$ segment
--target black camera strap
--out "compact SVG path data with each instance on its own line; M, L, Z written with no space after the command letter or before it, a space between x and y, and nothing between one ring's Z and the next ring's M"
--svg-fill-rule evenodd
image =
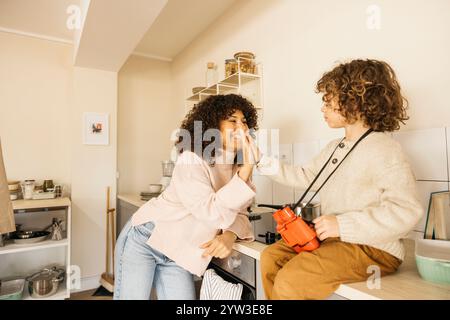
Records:
M311 202L321 189L339 167L342 163L358 144L365 138L373 131L373 129L369 129L360 137L337 166L336 167L329 175L322 184L316 191L309 201L305 204L305 208L308 204L312 203ZM298 201L295 204L291 209L295 212L295 209L300 205L302 201L305 197L326 167L331 160L337 149L345 138L342 138L341 140L335 148L330 156L319 172Z

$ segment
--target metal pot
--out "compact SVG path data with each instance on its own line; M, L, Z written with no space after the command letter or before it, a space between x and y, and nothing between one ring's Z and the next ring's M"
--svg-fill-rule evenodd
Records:
M310 203L305 207L306 203L301 203L295 210L295 214L300 217L304 220L308 222L312 222L315 219L320 216L321 212L320 211L320 203L312 202L314 203ZM258 204L258 207L265 207L272 208L278 210L282 209L287 206L289 206L292 208L295 204L278 205L264 204Z
M315 219L320 216L320 203L310 203L305 207L306 203L301 203L301 205L296 208L296 215L302 217L302 219L308 222L312 222Z
M54 267L52 268L47 268L32 275L32 276L25 278L28 282L28 288L31 298L43 298L51 296L55 294L58 290L59 285L64 279L65 274L65 270L61 268Z

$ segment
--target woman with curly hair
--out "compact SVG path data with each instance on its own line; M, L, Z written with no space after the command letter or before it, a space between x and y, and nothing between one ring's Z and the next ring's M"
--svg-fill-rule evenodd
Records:
M266 156L257 155L259 160L257 167L262 174L268 173L274 181L296 188L306 190L315 177L319 175L311 190L316 191L331 173L336 170L320 191L321 215L313 221L316 233L321 242L320 247L311 252L297 252L281 240L265 249L261 257L261 269L264 289L267 299L324 299L331 295L341 284L362 281L372 277L382 276L395 272L405 258L405 250L402 241L418 222L424 213L416 195L414 175L408 162L398 143L388 133L399 129L401 123L408 119L406 115L406 101L402 96L394 71L387 63L375 60L354 60L348 63L341 64L323 75L317 84L317 92L322 93L324 103L321 110L329 128L345 128L345 137L331 142L309 164L295 167L282 164ZM319 172L326 162L323 172Z
M246 99L238 95L219 95L210 97L196 105L183 121L176 146L179 153L170 184L162 194L140 207L120 233L115 252L115 299L149 299L152 286L155 286L158 299L195 299L195 292L193 274L200 276L204 273L212 257L224 258L229 255L236 240L252 241L254 239L246 208L251 204L256 191L250 181L253 165L249 160L248 141L249 129L257 129L257 112L253 105ZM244 156L238 158L238 153Z

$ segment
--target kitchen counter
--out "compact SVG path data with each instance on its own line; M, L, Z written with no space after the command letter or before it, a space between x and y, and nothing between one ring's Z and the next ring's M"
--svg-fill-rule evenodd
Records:
M414 240L409 239L405 239L406 255L405 260L395 274L389 275L381 278L381 289L368 289L366 282L362 282L341 285L335 293L344 298L354 300L362 299L377 300L382 299L409 300L413 299L426 300L431 299L450 300L450 285L441 285L426 281L421 278L417 270L414 253ZM259 260L260 254L268 245L256 242L237 242L234 246L235 250ZM140 199L139 195L130 195L125 194L117 196L119 199L140 208L145 202Z
M118 199L126 202L137 207L139 207L146 203L148 201L143 201L139 195L133 194L126 194L120 195L120 194L116 197L118 197Z
M404 261L395 274L389 275L381 278L381 289L369 289L365 282L361 282L341 285L335 293L336 294L347 299L354 300L366 299L371 300L412 300L416 299L421 300L450 300L450 285L441 285L426 281L421 278L417 270L414 253L415 249L415 241L410 239L405 239L405 246L407 254ZM235 243L235 250L259 260L260 254L268 245L257 242L247 243Z

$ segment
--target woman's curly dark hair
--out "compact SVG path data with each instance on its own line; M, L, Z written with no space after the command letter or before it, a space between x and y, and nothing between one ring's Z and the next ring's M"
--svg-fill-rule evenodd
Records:
M197 150L194 146L198 138L202 138L208 129L220 129L220 122L227 119L236 111L241 111L246 119L248 128L254 130L258 129L257 123L258 117L257 110L250 101L240 95L232 94L228 94L226 95L217 95L211 96L200 102L192 108L183 121L180 128L188 132L191 138L190 150L189 151L202 153L197 155L203 158L203 153L204 149L212 143L217 143L217 141L201 141L201 150ZM178 136L175 145L180 154L184 151L183 138L182 136ZM195 137L194 132L194 123L201 121L201 133L202 137ZM216 154L212 151L212 158ZM209 161L214 159L204 159Z
M340 64L332 70L324 74L321 79L317 82L316 91L324 94L322 100L326 103L336 97L338 98L339 111L346 120L352 123L360 116L364 123L375 131L392 131L400 129L400 122L404 124L409 118L406 113L408 102L402 95L400 86L398 82L394 71L386 62L368 59L364 60L357 59L347 63Z

